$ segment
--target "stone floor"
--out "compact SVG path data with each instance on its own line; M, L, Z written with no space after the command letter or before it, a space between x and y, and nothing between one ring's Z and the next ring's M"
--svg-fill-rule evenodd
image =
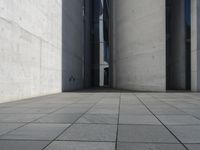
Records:
M96 92L86 92L66 93L41 97L8 103L0 104L0 150L200 150L200 93L146 93L114 92Z

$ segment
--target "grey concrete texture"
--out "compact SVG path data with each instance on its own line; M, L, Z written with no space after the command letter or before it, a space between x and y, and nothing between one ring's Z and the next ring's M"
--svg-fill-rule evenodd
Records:
M166 78L165 71L166 65L165 60L166 54L165 45L166 47L165 28L165 0L122 0L114 0L113 3L113 50L114 48L112 59L113 57L113 72L114 76L113 82L115 88L127 89L131 90L142 91L165 91Z
M0 146L1 150L40 150L44 148L49 142L50 141L10 141L6 140L4 141L0 141Z
M191 3L192 4L191 9L192 7L191 11L192 15L191 20L191 28L192 26L191 33L191 85L193 91L200 91L200 46L199 42L200 36L199 31L200 21L199 17L200 13L200 2L197 0L192 0Z
M1 98L0 102L2 102L26 98L54 93L58 93L61 92L61 40L61 26L62 0L48 0L42 1L38 0L32 1L24 0L26 1L4 0L0 0L0 27L1 31L0 38L1 45L0 46L0 85L0 96Z
M180 144L148 144L142 143L144 144L139 143L141 144L137 143L118 143L118 147L117 150L187 150Z
M200 115L200 94L198 93L123 93L122 91L100 92L85 92L65 93L46 96L14 102L0 104L0 108L5 110L0 115L0 149L5 150L27 150L27 148L35 150L63 150L67 149L72 150L77 150L81 149L86 150L146 150L150 149L155 150L195 150L199 149L200 137ZM170 114L166 111L157 110L157 107L164 108L174 108ZM17 108L23 108L23 113ZM54 111L49 111L49 107ZM185 113L178 114L179 111ZM9 112L13 109L15 111Z
M82 12L83 2L82 0L44 0L42 1L38 0L30 1L28 0L16 2L15 0L0 0L0 29L1 33L0 38L0 63L0 96L1 98L0 103L9 101L62 92L71 90L83 88L84 77L83 73L84 65L84 57L83 16Z
M187 148L190 150L195 150L200 149L200 144L187 144Z
M57 150L55 149L64 150L115 150L115 145L114 143L104 142L106 143L102 142L101 143L95 142L77 142L61 141L56 141L54 142L44 150Z
M84 74L83 76L84 68L84 35L83 8L83 1L81 0L62 0L62 54L61 58L62 64L62 90L65 91L69 91L83 88L84 80Z

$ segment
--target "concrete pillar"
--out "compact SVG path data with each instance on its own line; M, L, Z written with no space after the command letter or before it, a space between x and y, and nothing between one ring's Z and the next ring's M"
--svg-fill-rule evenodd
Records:
M171 13L171 18L169 26L170 24L171 28L170 37L171 44L170 42L171 47L168 50L168 56L167 60L169 64L168 74L169 76L167 81L169 85L168 84L170 90L185 90L186 88L186 60L186 46L185 42L186 38L185 29L185 4L184 0L172 0Z
M113 87L118 88L127 89L141 91L165 91L166 87L166 77L165 72L166 68L165 49L166 45L165 28L165 0L114 0L113 3L113 50L112 54L113 62Z
M91 43L92 35L91 37L92 29L92 23L91 25L92 19L92 5L91 0L85 0L85 5L84 7L85 11L84 16L85 14L84 21L84 50L85 48L84 53L84 87L86 88L90 88L91 86L91 79L92 79L91 75L91 71L92 63L91 65L92 49Z
M85 64L84 57L84 28L83 7L84 5L83 0L70 1L72 0L63 0L62 11L62 64L62 90L65 91L69 91L83 88L84 84L84 68Z
M198 0L192 0L191 3L192 3L191 8L192 6L192 17L191 34L191 85L192 91L200 91L200 1Z

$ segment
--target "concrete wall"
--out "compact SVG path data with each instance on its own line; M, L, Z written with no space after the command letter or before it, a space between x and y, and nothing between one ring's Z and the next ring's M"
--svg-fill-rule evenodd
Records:
M47 94L61 92L61 0L36 0L32 1L28 0L0 0L0 48L0 102L1 102Z
M84 35L83 28L84 30L83 15L83 8L82 10L83 5L83 1L81 0L63 0L63 10L62 21L63 19L62 28L62 34L63 40L62 38L63 43L62 60L62 79L63 85L62 87L63 91L69 91L82 88L84 83Z
M196 0L192 0L192 14L191 37L191 83L192 91L200 91L200 29L199 31L200 23L200 18L199 20L200 14L200 1Z
M165 56L165 42L166 44L165 35L165 0L113 0L113 16L114 14L113 23L113 41L113 69L114 79L113 83L114 87L119 88L135 90L144 91L163 91L166 89L165 76L166 65Z
M81 88L83 85L83 69L84 65L83 60L83 31L82 8L82 0L57 0L0 0L0 80L0 102L3 102L32 97L61 92L62 90L68 90Z

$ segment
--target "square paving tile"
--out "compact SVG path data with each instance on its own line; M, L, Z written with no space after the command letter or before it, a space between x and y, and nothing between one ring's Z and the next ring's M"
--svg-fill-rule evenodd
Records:
M144 144L140 143L118 143L117 146L117 150L186 150L182 145L178 144L146 144L142 143Z
M189 114L194 115L197 116L195 115L200 116L200 109L198 108L199 109L193 108L182 108L184 109L180 109L182 110L186 113Z
M90 114L118 114L118 108L102 108L104 107L100 108L96 108L94 107L87 113Z
M119 104L97 104L91 109L105 109L118 110L119 106Z
M69 124L29 124L27 125L9 133L10 134L3 135L5 136L0 137L0 139L13 139L30 140L52 140L57 136L69 126Z
M50 115L42 117L42 118L36 121L36 122L45 123L59 123L57 124L61 123L70 124L77 120L81 115L82 114L50 114Z
M173 135L163 126L157 125L119 125L118 136L118 141L123 142L154 142L171 143L177 143L177 141Z
M48 146L45 150L115 150L115 143L111 143L107 142L106 143L102 142L98 143L99 142L78 142L62 141L54 141L53 143Z
M0 123L27 123L37 119L45 115L46 114L0 114Z
M200 143L200 126L193 126L189 125L191 126L168 126L168 127L175 135L176 136L184 143Z
M200 150L200 144L188 144L186 145L189 150Z
M186 102L182 101L183 102L176 101L174 102L166 102L169 104L176 107L177 108L181 108L179 109L184 108L192 108L196 109L200 108L200 106L199 105Z
M117 124L118 119L118 115L110 114L86 114L80 118L76 123L88 123L92 124L92 123L96 124L100 123L101 124Z
M145 106L141 105L121 105L120 110L120 114L127 115L151 115L151 113Z
M117 126L115 125L111 125L93 124L75 124L72 126L67 130L59 137L58 136L58 140L62 140L77 141L107 141L111 142L116 140L116 136Z
M142 104L139 100L135 99L133 99L129 98L131 99L127 98L125 99L121 99L121 104L128 104L141 105Z
M166 125L200 125L200 120L197 119L191 116L187 115L157 115L158 118Z
M41 150L51 141L12 141L2 140L4 141L0 141L0 149L3 150Z
M15 129L19 128L19 127L24 125L20 123L14 123L16 124L12 123L13 124L7 123L0 123L0 135L2 135Z
M150 108L150 109L154 114L159 115L186 115L186 113L178 109L171 107L152 107L154 108Z
M120 114L119 120L119 124L148 124L157 125L161 125L161 123L157 120L155 116L151 115L122 115Z
M63 108L55 112L55 114L64 114L69 113L70 114L74 113L79 114L85 113L88 109L89 108L74 107L71 107L70 106Z
M57 110L57 108L51 107L53 108L39 107L30 107L32 108L24 107L12 107L10 108L6 108L0 109L0 113L3 114L45 114L53 112Z

